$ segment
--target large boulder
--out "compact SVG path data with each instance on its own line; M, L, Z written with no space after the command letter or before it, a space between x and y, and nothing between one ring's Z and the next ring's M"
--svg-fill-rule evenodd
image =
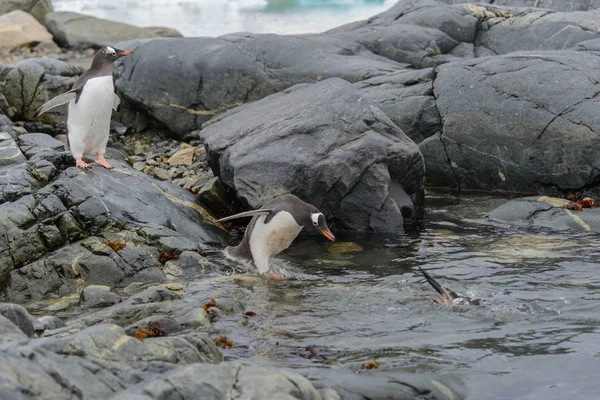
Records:
M107 45L115 46L116 43L126 40L145 38L168 37L177 37L182 35L174 29L155 27L142 28L127 24L97 18L87 15L71 12L50 12L45 17L45 24L48 29L54 36L54 40L62 47L81 49L91 47L98 48Z
M380 110L359 94L351 84L340 79L332 78L319 83L298 85L254 103L233 110L230 114L200 131L200 137L204 142L211 166L226 186L234 190L238 198L251 208L259 208L274 197L286 193L293 193L314 205L335 221L336 227L356 230L403 231L403 215L411 222L423 192L423 159L416 145Z
M71 89L73 85L83 71L82 67L69 64L59 60L49 58L26 59L11 65L0 65L0 97L0 105L7 116L14 120L27 120L32 119L34 112L48 100ZM46 122L63 122L66 114L66 105L49 111L41 116L40 120Z
M124 123L135 123L138 110L145 112L178 136L184 137L220 112L280 91L298 83L315 82L334 76L354 82L383 74L400 70L403 66L396 62L375 57L371 54L357 54L339 45L329 43L318 38L247 34L226 36L219 38L191 38L155 40L137 45L133 55L124 59L117 69L116 87L124 99L123 108L126 116L130 110L135 111L129 120L125 117Z
M446 64L440 67L433 87L444 131L425 140L420 146L426 160L429 186L471 190L498 190L521 193L568 191L595 188L600 176L600 160L597 155L600 151L600 118L598 111L600 85L596 73L600 60L600 54L592 52L556 51L518 52L505 55Z
M121 160L111 160L115 168L109 171L97 166L86 172L72 166L74 161L64 150L64 144L44 134L24 134L18 137L18 146L8 135L0 144L0 150L5 150L9 169L1 178L3 202L0 206L0 288L11 301L21 302L53 295L71 295L88 285L124 286L134 282L155 282L165 280L157 256L164 250L194 250L224 243L225 232L207 221L208 215L197 203L194 195L176 186L155 180L130 168Z
M522 50L554 49L559 50L600 37L596 24L597 12L558 12L540 9L479 4L449 4L441 0L400 0L387 11L364 21L359 21L318 34L287 36L238 33L215 38L197 38L154 40L133 40L123 44L135 49L134 55L118 63L116 86L123 98L123 122L145 128L149 121L156 121L179 137L189 138L191 133L219 113L248 102L260 99L299 83L317 82L332 77L338 77L357 84L394 122L407 129L407 134L418 142L439 131L440 121L428 81L436 79L433 70L415 77L419 84L406 79L415 71L406 72L402 67L434 68L446 63Z
M44 22L44 18L47 13L53 11L53 6L51 0L3 0L0 4L0 15L16 10L21 10L26 12L33 16L37 20L42 23Z
M46 28L37 21L30 15L24 11L16 10L0 16L0 25L2 28L0 31L0 49L5 48L10 49L28 45L34 45L45 41L52 40L52 35L46 29Z

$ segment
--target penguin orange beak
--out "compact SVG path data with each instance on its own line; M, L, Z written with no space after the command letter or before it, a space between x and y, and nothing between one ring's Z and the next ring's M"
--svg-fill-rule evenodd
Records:
M127 56L131 55L133 53L129 51L120 51L118 54L120 57Z
M317 227L317 231L318 229L322 234L324 236L328 239L332 241L335 241L335 237L331 232L331 231Z

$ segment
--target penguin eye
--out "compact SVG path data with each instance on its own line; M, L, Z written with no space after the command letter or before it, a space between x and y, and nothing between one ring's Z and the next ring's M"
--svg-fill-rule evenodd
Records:
M318 221L312 221L313 226L318 226Z

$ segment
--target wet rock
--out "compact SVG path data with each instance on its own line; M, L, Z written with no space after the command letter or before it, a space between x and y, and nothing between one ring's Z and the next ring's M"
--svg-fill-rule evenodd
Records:
M134 305L141 304L159 302L171 300L177 300L181 298L181 295L175 292L170 290L157 287L152 287L130 297L125 303L126 304Z
M202 256L196 251L185 251L180 254L178 259L168 261L165 263L164 270L165 274L171 273L174 276L193 276L197 278L204 275L207 275L218 270L218 266L207 258Z
M0 345L6 342L16 341L18 340L27 339L27 335L9 319L0 314Z
M33 16L37 20L43 23L45 15L49 12L53 11L53 6L51 0L3 0L0 4L0 15L16 10L21 10L26 12Z
M52 35L47 31L45 27L29 14L23 11L16 10L0 16L0 25L3 29L0 33L0 48L13 48L30 45L34 45L41 42L52 40Z
M0 92L4 95L6 102L2 107L6 115L13 119L20 119L31 120L36 109L50 99L71 89L79 75L83 72L83 68L50 58L26 59L14 64L4 66L0 65ZM66 114L66 106L55 108L40 116L39 120L50 123L57 122L63 122Z
M250 101L256 100L301 82L316 82L332 76L338 76L353 82L374 76L399 70L403 67L396 62L349 50L344 52L344 44L330 43L318 37L302 37L244 34L213 38L190 38L157 40L139 45L133 55L117 65L116 87L126 100L123 104L124 110L132 109L132 117L125 123L134 124L138 110L143 110L181 139L218 113ZM170 88L167 95L161 88L166 85ZM142 64L145 68L136 68Z
M600 150L597 138L600 131L600 120L596 111L597 97L600 87L592 71L600 61L600 56L592 52L563 50L556 51L517 52L502 56L488 57L457 63L449 63L440 67L434 85L434 90L443 124L443 132L423 142L420 147L426 160L426 173L429 186L471 190L497 190L526 193L538 192L575 191L585 187L594 188L599 176L600 166L597 154Z
M31 337L34 335L33 317L30 316L26 309L21 306L16 304L6 303L0 303L0 315L1 315L8 319L23 332L26 336Z
M210 318L206 310L202 308L191 308L177 316L177 322L182 325L186 329L191 329L206 328L211 326Z
M0 260L2 265L0 286L11 301L25 301L42 299L50 295L67 296L78 294L83 286L98 284L113 287L125 286L133 282L153 283L165 280L156 258L167 242L179 247L180 243L194 250L222 242L224 232L202 221L208 214L195 202L195 198L191 193L168 184L161 184L145 175L129 169L119 161L113 159L114 170L96 169L84 171L66 166L73 162L62 149L62 143L44 134L26 134L19 137L20 150L8 135L2 143L9 161L3 167L9 167L0 183L4 183L4 203L0 205ZM99 237L106 230L121 232L123 248L115 252L105 244L106 239ZM16 174L17 185L12 183L10 174ZM17 175L22 170L25 177Z
M65 322L56 316L50 315L40 317L33 321L34 329L37 334L41 334L47 330L53 330L61 328L65 326Z
M140 327L145 327L149 325L154 325L158 323L158 326L163 329L166 335L171 335L179 332L183 330L180 324L172 318L164 315L154 315L140 320L126 327L125 330L126 334L133 336L136 330Z
M337 227L356 230L403 231L403 215L409 216L418 205L423 189L423 159L415 144L378 109L361 96L350 84L339 79L329 79L314 85L299 85L283 92L234 110L226 117L202 130L200 135L207 149L208 159L215 174L219 175L224 185L234 190L238 198L252 208L259 208L274 197L286 193L293 193L317 207L329 218L334 218Z
M82 308L94 308L107 307L115 304L119 302L120 297L114 293L111 292L109 287L100 286L96 286L92 285L84 288L81 293L80 299L80 303Z
M212 211L214 215L224 216L234 214L236 209L235 205L232 202L228 190L219 177L214 177L206 182L197 193L199 201Z
M509 201L505 204L498 207L490 212L488 216L488 220L506 222L518 226L533 228L541 228L554 230L578 232L596 232L600 231L600 208L583 209L583 211L570 210L563 204L561 204L546 196L528 197ZM565 203L569 203L566 199Z
M48 29L53 35L56 42L62 47L83 49L90 47L101 47L107 45L116 46L116 44L125 40L144 38L169 37L177 37L182 35L174 29L155 27L142 28L118 22L111 21L73 12L50 12L45 17L45 24Z

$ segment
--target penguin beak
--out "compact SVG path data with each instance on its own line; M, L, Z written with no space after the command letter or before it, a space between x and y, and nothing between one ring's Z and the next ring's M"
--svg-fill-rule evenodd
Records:
M123 50L118 53L118 55L119 57L128 56L132 54L132 52Z
M315 228L320 231L324 237L325 236L328 239L332 241L335 241L335 237L328 229L324 229L319 227Z

